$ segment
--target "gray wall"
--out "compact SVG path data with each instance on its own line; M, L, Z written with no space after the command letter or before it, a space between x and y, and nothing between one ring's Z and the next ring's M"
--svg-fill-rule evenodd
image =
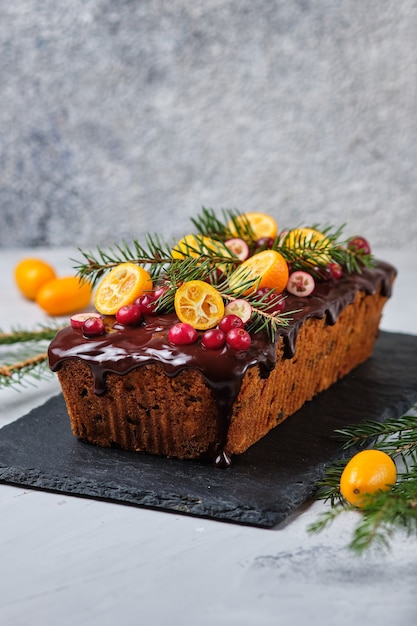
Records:
M282 227L316 222L338 224L348 222L347 233L367 235L375 245L417 246L417 3L413 0L70 0L0 0L0 246L106 244L149 231L175 237L191 229L189 217L202 206L267 211L275 215Z

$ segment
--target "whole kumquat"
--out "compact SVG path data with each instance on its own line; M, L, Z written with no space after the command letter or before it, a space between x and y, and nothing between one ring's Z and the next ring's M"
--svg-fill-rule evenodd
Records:
M30 300L35 300L39 289L46 283L56 277L56 274L54 268L46 262L38 258L24 258L15 266L14 273L15 281L21 293Z
M61 316L84 310L90 304L92 289L91 285L87 282L82 282L77 276L66 276L52 279L43 285L38 292L36 298L37 303L49 316Z
M373 494L379 491L387 491L391 489L395 483L396 479L396 467L394 462L390 456L382 451L374 449L368 449L360 452L351 458L343 470L340 481L340 492L347 502L355 506L360 507L364 505L364 494Z
M178 259L184 259L188 257L198 258L200 256L200 251L203 252L208 251L209 253L218 252L223 256L227 253L227 248L220 242L207 236L189 234L182 238L174 247L171 252L173 258Z
M293 229L286 233L282 240L287 248L294 250L308 248L310 258L313 262L321 264L327 263L331 261L331 257L328 253L328 249L330 245L328 238L322 233L315 229L306 227Z

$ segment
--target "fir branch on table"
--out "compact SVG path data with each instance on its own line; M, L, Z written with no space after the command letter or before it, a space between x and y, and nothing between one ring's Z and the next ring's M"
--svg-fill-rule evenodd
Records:
M55 326L42 326L38 329L33 330L21 329L15 328L8 332L0 331L0 345L9 345L34 341L52 340L61 327L57 325Z
M389 548L389 539L396 530L401 530L409 536L414 535L417 539L417 460L416 456L417 444L417 405L411 408L412 413L404 415L397 419L388 419L382 423L369 420L364 423L337 430L336 435L345 442L343 447L346 451L353 446L360 446L364 448L370 445L387 453L406 469L397 473L396 483L390 491L382 491L364 497L364 505L359 509L346 503L341 496L339 488L340 478L348 459L338 460L326 469L323 479L318 484L318 498L330 502L330 510L325 511L318 520L309 526L309 532L320 532L330 524L341 514L347 511L356 511L359 517L350 542L349 546L355 553L362 553L372 546Z
M377 440L377 447L394 458L399 458L407 469L410 461L417 466L417 415L405 415L399 418L388 419L381 423L370 420L366 420L362 423L355 426L342 429L337 429L335 432L338 437L345 441L343 448L348 449L353 446L367 447L375 440Z
M60 329L65 326L53 323L50 325L41 325L37 328L33 329L13 328L8 332L0 331L0 345L4 348L8 346L13 348L13 353L9 353L7 362L4 362L6 355L2 356L3 363L0 366L0 388L11 387L18 388L24 385L26 380L31 379L33 382L50 377L52 374L49 369L47 354L45 351L48 342L52 340Z
M18 388L25 385L25 383L30 377L33 381L39 381L51 377L52 373L49 368L47 353L43 352L34 356L28 357L10 364L0 366L0 388L11 387Z

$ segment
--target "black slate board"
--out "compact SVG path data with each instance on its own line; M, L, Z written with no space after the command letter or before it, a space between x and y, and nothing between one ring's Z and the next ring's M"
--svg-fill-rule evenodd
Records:
M58 395L23 417L0 430L0 482L67 494L111 501L262 527L271 528L283 522L313 495L316 483L322 476L326 465L343 454L333 430L366 419L382 420L403 415L417 400L417 337L404 334L381 332L371 358L331 388L318 396L242 455L234 458L233 468L226 470L216 469L210 465L192 461L181 461L131 453L115 449L101 449L81 442L73 437L62 395Z

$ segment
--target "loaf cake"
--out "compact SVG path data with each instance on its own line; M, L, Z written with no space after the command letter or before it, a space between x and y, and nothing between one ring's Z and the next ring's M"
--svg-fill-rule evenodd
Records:
M279 293L286 309L264 316L264 324L253 324L254 311L249 320L242 321L250 340L248 345L241 349L225 341L219 346L204 346L204 337L208 331L196 328L192 343L177 343L172 340L171 329L185 323L170 299L166 299L168 287L164 287L165 304L144 312L136 322L123 323L117 315L100 314L101 329L89 334L83 324L73 324L60 331L48 347L50 368L57 372L67 407L74 435L82 441L99 446L116 446L127 450L182 459L210 459L217 467L229 467L233 455L241 454L317 394L325 390L370 356L377 336L383 307L390 294L396 271L387 263L373 260L367 250L351 268L335 263L339 271L328 276L324 271L332 262L333 250L338 261L349 257L337 256L342 248L329 236L321 238L320 260L313 245L297 266L293 242L286 248L287 233L261 244L288 254L288 283ZM313 278L314 289L308 296L286 290L291 276L296 270ZM241 292L236 299L206 278L205 284L219 292L225 302L227 314L227 303L244 301ZM255 312L257 305L255 285L246 299ZM250 258L260 253L250 251L256 235L252 235L253 242L246 236ZM195 253L193 271L203 263ZM179 266L187 261L184 254L176 261ZM153 283L161 284L161 273ZM267 295L276 295L272 286ZM352 246L349 255L356 253Z

